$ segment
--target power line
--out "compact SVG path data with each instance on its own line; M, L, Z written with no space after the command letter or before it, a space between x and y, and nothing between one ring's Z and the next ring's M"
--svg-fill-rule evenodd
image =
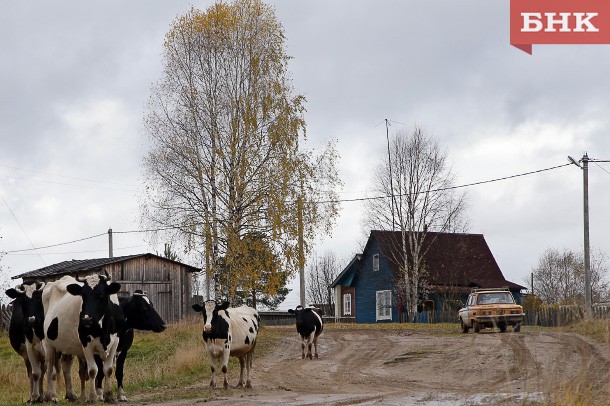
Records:
M455 186L422 191L418 194L445 191L469 187L511 179L544 172L553 170L571 165L570 163L563 164L543 169L502 177ZM107 232L95 235L75 240L41 247L8 251L4 251L5 254L10 254L24 252L61 246L83 241L107 235ZM153 229L118 231L113 231L113 234L122 234L139 233L156 232L177 229L183 229L186 227L201 225L203 223L195 223L185 226L169 226ZM385 195L383 196L365 197L359 198L330 200L312 201L309 203L320 204L364 201L371 200L377 200L391 198L391 195ZM405 196L408 194L398 194L394 196Z
M103 250L84 250L80 251L58 252L45 252L44 255L61 255L82 254L89 253L106 252L109 250L105 249ZM142 245L138 245L123 247L113 247L113 251L117 251L129 249L145 247L149 247L151 245L146 244ZM13 253L9 255L26 256L32 256L37 254L23 253Z
M475 186L495 182L516 178L552 170L571 165L570 163L564 164L548 168L508 176L460 185L428 190L419 192L416 194L445 191ZM362 201L387 199L392 197L392 195L384 195L382 196L365 197L359 198L334 200L318 201L312 202L319 204ZM411 194L406 193L401 194L395 194L396 197L403 197Z
M68 183L51 180L37 179L20 177L11 175L0 175L0 177L19 180L38 182L48 184L52 184L66 186L82 188L91 188L103 190L110 190L119 191L132 192L136 190L136 188L128 189L124 188L104 186L89 184L80 184Z
M0 197L3 201L6 206L14 219L19 226L21 230L30 244L31 245L43 264L43 265L47 266L41 255L37 252L35 247L25 230L8 204L1 193L0 192Z
M56 247L75 243L99 237L108 234L106 233L102 233L100 234L87 237L86 237L79 239L66 242L49 245L41 247L37 247L29 249L23 249L17 250L5 251L2 253L9 254L37 250Z
M595 161L589 161L595 163L596 167L597 166L605 172L609 174L610 174L610 172L600 165Z
M32 170L20 168L12 166L0 164L0 167L12 169L27 172L49 176L75 180L94 183L104 183L113 185L129 187L131 188L135 187L134 185L107 181L76 177L56 174L47 173L39 171ZM28 180L35 180L33 179L25 179Z

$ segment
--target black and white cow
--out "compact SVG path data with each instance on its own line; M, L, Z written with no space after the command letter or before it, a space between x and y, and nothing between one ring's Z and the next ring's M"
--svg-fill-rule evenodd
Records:
M318 358L317 340L323 330L323 323L321 317L317 314L313 308L304 308L300 305L294 310L289 308L288 312L296 315L296 329L302 340L302 359L306 358L305 349L305 341L307 341L307 357L312 360L312 342L314 347L315 358Z
M88 401L98 401L98 396L95 386L95 380L98 370L94 357L96 353L102 360L105 379L104 386L104 400L112 403L113 399L109 378L113 371L113 363L118 344L118 338L115 317L112 310L112 303L119 304L116 294L120 288L120 283L111 282L107 276L99 275L87 276L82 283L69 276L65 276L57 281L48 283L43 292L43 303L45 311L44 329L46 336L44 342L46 357L48 382L45 400L57 401L56 385L57 374L53 373L52 367L57 364L57 354L62 353L62 364L66 386L66 398L75 399L72 389L70 368L72 356L79 358L81 383L81 401L85 400L85 380L92 379Z
M219 361L224 375L223 388L228 389L227 372L227 367L230 356L238 357L240 364L240 376L237 387L244 387L244 368L246 372L245 388L252 388L250 374L252 366L253 354L259 329L260 318L256 310L247 306L243 306L235 308L229 308L229 302L225 302L219 305L215 300L209 300L202 304L195 304L191 307L197 312L202 313L204 323L203 332L203 339L205 343L211 368L211 376L210 387L215 387L215 374Z
M166 324L154 308L150 300L142 290L136 290L132 296L128 297L119 297L119 306L113 304L113 309L115 320L120 320L117 324L118 335L119 341L117 351L116 375L118 390L118 400L123 402L127 401L124 391L123 383L124 371L124 365L127 354L133 343L134 335L134 329L157 332L158 333L165 330ZM96 361L98 364L98 373L96 381L96 386L99 392L101 391L102 383L104 376L102 372L101 358L96 355Z
M44 317L44 311L42 301L42 291L45 283L20 284L5 291L10 298L14 299L12 303L13 309L9 327L9 338L11 345L16 352L24 358L27 372L30 382L30 403L42 402L42 386L45 370L45 356L42 341L44 337L43 327Z

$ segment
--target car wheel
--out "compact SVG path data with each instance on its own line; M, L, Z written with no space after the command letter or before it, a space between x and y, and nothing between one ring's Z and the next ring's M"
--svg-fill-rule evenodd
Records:
M461 329L462 333L468 333L469 329L469 328L464 322L462 318L460 318Z
M481 329L479 323L477 323L477 322L473 320L472 322L473 330L475 333L479 333Z
M517 323L513 328L513 331L516 332L520 332L521 327L521 323Z

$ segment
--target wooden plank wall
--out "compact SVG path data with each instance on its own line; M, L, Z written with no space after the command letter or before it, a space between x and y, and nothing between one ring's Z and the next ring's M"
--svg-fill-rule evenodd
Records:
M145 291L152 302L156 310L167 323L175 323L186 315L186 306L190 300L190 274L179 264L173 263L154 257L137 257L121 263L109 265L109 271L114 279L122 284L120 295L128 296L138 289Z

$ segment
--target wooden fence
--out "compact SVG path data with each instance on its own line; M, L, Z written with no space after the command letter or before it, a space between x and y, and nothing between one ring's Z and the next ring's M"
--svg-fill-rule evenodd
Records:
M8 330L12 313L12 306L10 305L4 305L4 304L0 306L0 331L4 331Z
M261 324L273 326L278 325L290 325L295 324L295 316L287 312L270 311L266 312L262 311L258 313L261 318ZM328 324L329 323L355 323L355 317L349 317L337 318L330 316L322 316L323 322Z
M565 326L576 323L584 319L584 308L576 306L546 306L535 309L525 309L525 314L524 325L552 327ZM459 323L457 311L425 311L417 314L416 322L420 323ZM593 318L598 319L610 319L610 304L593 305ZM406 315L401 318L400 322L408 322Z
M525 311L526 314L524 322L525 325L542 326L550 327L565 326L576 323L584 319L584 308L577 306L545 306L537 309L529 309ZM594 319L606 319L610 318L610 304L602 304L592 306L592 314Z

